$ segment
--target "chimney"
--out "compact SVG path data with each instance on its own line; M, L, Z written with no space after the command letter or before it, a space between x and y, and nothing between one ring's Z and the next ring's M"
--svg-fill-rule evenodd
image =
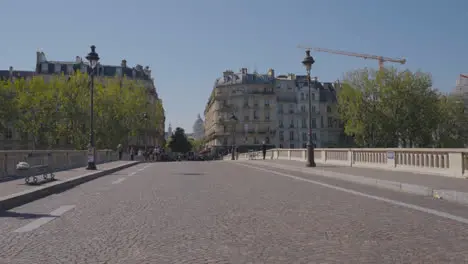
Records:
M80 56L76 56L75 61L77 64L78 64L82 63L82 60Z
M241 68L240 72L241 70L241 74L247 74L248 73L248 69L246 68Z
M123 68L127 68L127 62L124 58L121 63L121 67Z

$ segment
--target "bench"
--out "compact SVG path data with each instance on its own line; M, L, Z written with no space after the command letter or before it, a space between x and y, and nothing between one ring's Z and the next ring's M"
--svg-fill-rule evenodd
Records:
M51 181L55 180L55 175L53 170L49 164L48 160L51 155L51 153L42 154L44 153L37 154L35 153L29 153L24 159L24 161L17 163L16 169L19 175L25 178L25 183L31 185L40 184Z

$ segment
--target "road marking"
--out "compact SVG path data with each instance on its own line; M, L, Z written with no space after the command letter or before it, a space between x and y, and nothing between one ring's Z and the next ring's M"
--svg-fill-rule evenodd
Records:
M274 174L296 180L310 183L351 194L368 198L407 208L426 213L430 214L444 218L456 221L461 223L468 224L468 219L440 211L415 205L394 200L378 196L372 195L332 185L308 179L303 178L289 174L279 172L272 170L267 169L249 165L237 163L234 164L266 172Z
M50 213L50 216L40 217L42 218L37 219L22 227L15 230L14 232L18 233L22 233L27 232L34 230L51 221L59 217L68 211L72 210L76 206L74 205L65 205L67 206L62 206L55 210Z
M112 184L118 184L124 181L126 179L124 178L120 178L112 182Z

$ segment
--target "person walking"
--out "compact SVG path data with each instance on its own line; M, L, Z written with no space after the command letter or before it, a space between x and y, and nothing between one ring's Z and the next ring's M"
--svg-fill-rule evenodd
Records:
M121 144L118 144L117 149L119 157L119 160L122 160L123 152L123 148Z
M135 152L135 150L132 146L130 149L130 155L132 162L134 160Z
M267 147L265 143L265 141L263 141L262 144L262 148L263 160L265 160L266 155Z

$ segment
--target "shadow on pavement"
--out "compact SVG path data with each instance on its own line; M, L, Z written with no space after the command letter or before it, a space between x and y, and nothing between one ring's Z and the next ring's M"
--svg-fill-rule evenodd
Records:
M204 175L204 173L177 173L177 175L182 175L193 176Z
M52 217L52 215L44 214L23 213L14 212L10 211L2 211L4 212L0 212L0 218L4 218L8 217L13 218L30 219L34 219L44 217Z

